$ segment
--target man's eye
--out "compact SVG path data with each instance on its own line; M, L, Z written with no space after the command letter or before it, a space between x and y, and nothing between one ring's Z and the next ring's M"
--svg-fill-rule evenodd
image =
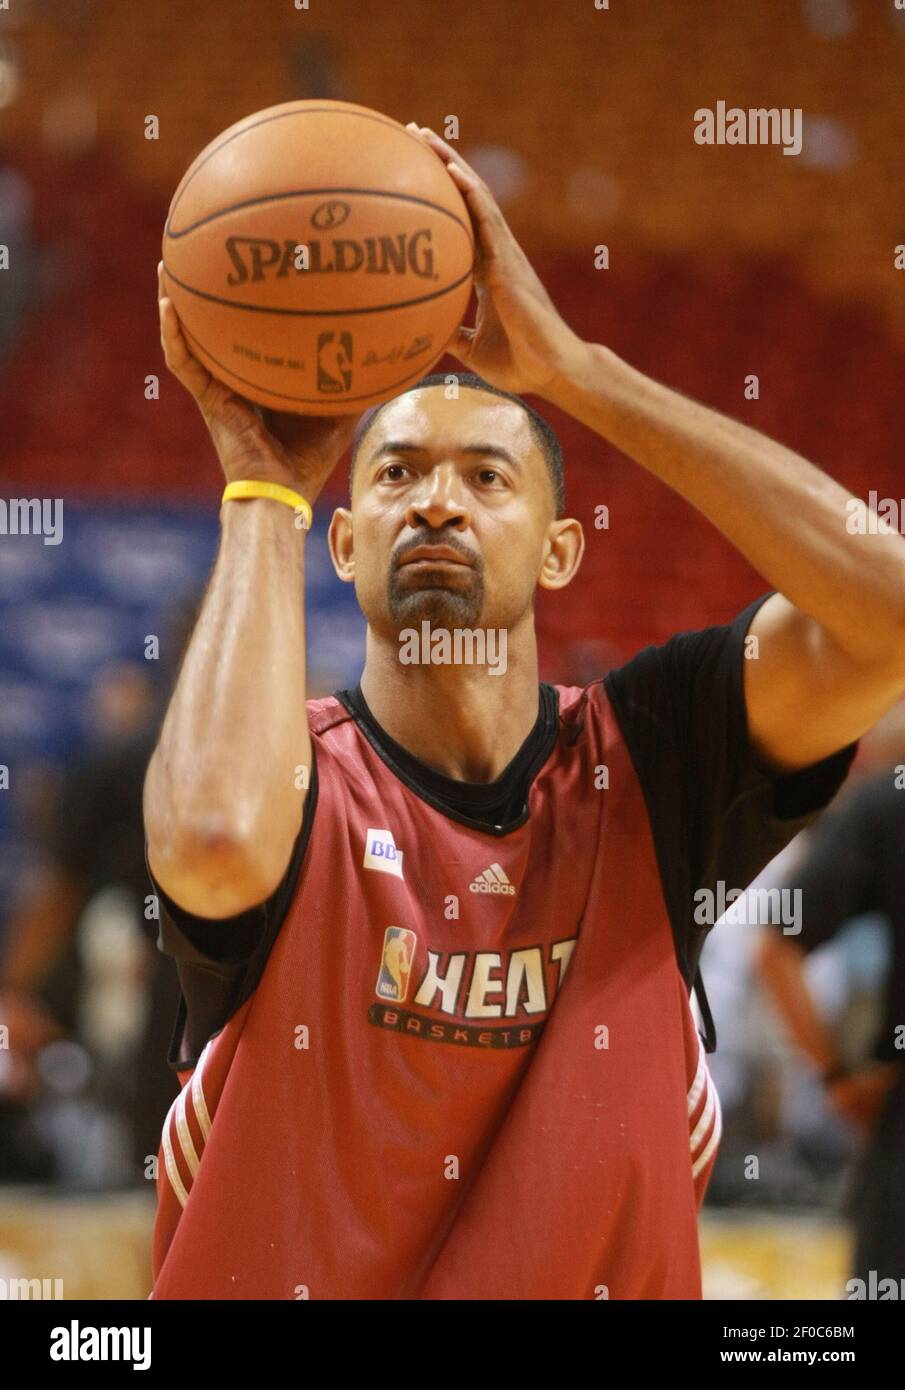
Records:
M390 481L397 481L401 480L407 470L404 464L394 463L386 465L382 472L381 477Z
M492 484L500 479L500 475L497 469L487 467L479 470L479 478L483 483Z

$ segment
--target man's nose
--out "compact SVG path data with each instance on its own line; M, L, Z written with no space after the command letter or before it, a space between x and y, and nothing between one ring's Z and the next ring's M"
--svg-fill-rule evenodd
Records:
M423 528L438 529L443 526L453 526L457 529L464 529L470 522L469 512L462 482L456 470L437 468L421 480L421 484L411 497L406 519L409 526L413 529Z

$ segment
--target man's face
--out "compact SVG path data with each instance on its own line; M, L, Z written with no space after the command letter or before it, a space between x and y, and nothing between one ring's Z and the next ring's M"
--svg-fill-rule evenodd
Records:
M355 591L371 630L390 637L427 619L432 628L512 627L530 609L543 557L545 535L554 513L552 485L543 456L533 436L525 413L516 403L465 387L457 399L447 399L443 387L428 387L402 396L382 409L358 453L353 480L349 548L354 561Z

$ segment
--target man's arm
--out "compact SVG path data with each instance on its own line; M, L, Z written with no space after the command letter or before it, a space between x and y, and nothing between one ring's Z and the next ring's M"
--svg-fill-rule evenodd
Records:
M745 661L745 691L750 737L761 760L775 773L800 770L851 744L888 709L905 689L905 539L894 534L854 535L846 532L846 491L792 451L644 376L602 345L583 342L563 320L515 238L487 184L453 146L428 128L409 126L442 159L468 205L475 231L477 311L475 327L461 326L448 345L466 366L505 391L536 393L579 419L674 489L713 522L778 592L758 611L750 633L759 639L759 659Z
M850 1070L845 1066L835 1040L816 1007L805 976L805 953L796 941L782 936L772 927L765 927L755 959L759 976L768 996L786 1027L793 1042L823 1078L827 1099L834 1110L863 1132L870 1132L899 1070L898 1063L868 1062Z
M302 819L305 792L296 785L296 767L310 767L310 742L305 711L304 532L295 530L292 510L277 501L255 499L222 507L222 535L216 564L147 773L143 798L149 865L161 889L185 910L206 917L231 917L270 897L285 870Z
M600 344L587 344L584 360L548 389L547 398L599 433L671 487L711 520L777 591L756 614L750 632L758 638L759 657L745 662L745 692L751 741L762 760L777 772L790 772L818 761L860 737L905 692L905 540L895 533L851 534L846 528L848 494L839 484L797 454L753 430L650 380Z
M57 962L76 925L86 897L85 888L68 869L58 864L50 863L41 867L27 888L11 919L6 947L0 962L0 990L35 992L39 990Z
M40 997L40 991L75 927L85 895L82 886L65 870L54 864L39 870L37 878L29 885L9 924L6 948L0 960L0 1022L9 1029L9 1046L14 1055L29 1058L61 1032L59 1024ZM33 1080L30 1066L20 1070L10 1089L22 1086L24 1094Z
M840 1065L841 1058L832 1034L826 1025L812 998L805 976L805 955L800 946L770 926L762 931L755 958L759 975L769 997L787 1028L792 1040L817 1071L824 1076Z
M800 893L801 917L797 936L785 935L776 924L764 927L754 959L763 987L797 1047L825 1081L827 1097L833 1107L860 1128L870 1127L897 1067L871 1061L849 1070L834 1034L823 1019L812 996L805 971L806 953L831 940L842 926L853 917L880 907L877 892L886 840L882 820L878 822L877 781L872 779L854 790L841 805L835 807L808 833L804 856L785 877L784 885Z
M212 918L234 917L269 898L285 874L301 824L307 780L297 774L300 767L310 770L311 751L305 704L304 536L292 508L268 498L223 503L221 542L217 561L146 776L144 806L148 864L163 893L191 914ZM355 416L315 418L258 411L210 375L188 350L173 305L164 294L159 270L161 337L168 367L197 401L228 480L255 479L287 486L313 502L353 435Z

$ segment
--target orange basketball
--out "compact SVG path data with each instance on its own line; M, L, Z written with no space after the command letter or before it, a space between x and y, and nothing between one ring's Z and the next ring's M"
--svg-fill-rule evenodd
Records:
M307 414L353 413L386 399L423 376L440 356L464 316L471 290L474 244L466 203L439 157L399 122L366 107L338 101L301 99L262 110L229 127L200 153L182 178L172 200L162 240L166 285L193 353L224 383L260 405Z

